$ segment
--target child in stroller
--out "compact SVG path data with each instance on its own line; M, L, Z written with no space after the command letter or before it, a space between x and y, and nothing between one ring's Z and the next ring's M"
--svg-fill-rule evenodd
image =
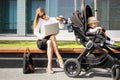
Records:
M98 30L100 33L101 31L101 36L102 34L104 38L105 37L106 40L105 43L110 44L114 44L114 41L109 38L106 34L105 32L107 31L102 27L98 26L100 27L97 27L99 22L96 18L92 16L93 17L89 17L88 19L88 23L87 34L96 34Z
M90 16L82 15L81 12L77 11L75 12L74 12L70 18L72 23L70 23L70 27L71 25L75 34L75 36L76 36L80 39L80 43L84 45L85 47L82 53L76 58L71 58L66 60L64 64L64 72L65 72L67 76L71 77L75 77L79 76L80 72L84 69L85 71L92 68L103 68L103 64L104 66L109 60L111 63L111 65L106 67L107 68L111 68L112 72L112 76L114 80L119 80L120 78L120 57L115 54L111 49L112 48L118 50L120 50L120 46L113 45L109 44L105 44L106 42L106 38L102 35L99 32L94 35L91 35L87 34L88 29L86 28L89 26L86 26L87 22L87 18L85 17L92 17ZM100 56L94 56L94 58L90 56L89 58L89 55L94 54L95 49L96 50L98 50L100 54ZM96 39L99 39L99 42L96 42Z

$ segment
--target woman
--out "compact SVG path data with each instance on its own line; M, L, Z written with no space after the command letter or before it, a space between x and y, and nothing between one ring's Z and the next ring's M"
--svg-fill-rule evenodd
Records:
M64 63L62 58L58 50L58 47L56 41L55 35L47 36L46 37L40 33L41 28L45 26L44 25L57 22L59 23L59 27L61 28L62 27L63 29L62 18L61 17L51 18L47 15L46 11L42 8L38 8L36 11L36 14L35 19L33 24L34 28L34 33L38 38L37 45L42 45L42 48L41 48L38 46L39 49L47 50L48 64L47 69L48 67L48 71L50 74L54 73L53 69L52 68L52 59L53 53L55 53L57 57L57 60L56 60L59 64L60 67L63 68L63 63Z

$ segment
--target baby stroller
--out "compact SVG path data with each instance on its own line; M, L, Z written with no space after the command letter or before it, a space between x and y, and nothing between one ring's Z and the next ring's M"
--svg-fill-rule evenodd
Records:
M68 21L69 27L68 25L69 30L73 29L74 32L76 37L78 37L79 40L80 38L80 43L85 47L82 53L76 58L71 58L66 60L64 64L64 71L67 76L71 77L75 77L79 76L79 75L82 70L86 71L92 68L111 68L112 72L112 78L115 80L119 80L120 78L120 60L119 56L116 55L111 49L119 50L120 52L120 47L115 45L107 44L105 43L106 39L102 36L101 37L101 32L99 31L95 34L93 35L92 33L92 35L86 32L87 28L87 21L88 17L92 16L92 12L90 7L87 5L85 9L81 12L79 11L75 11L70 18L71 22L69 23ZM110 64L109 67L107 67L103 66L109 61L111 62L111 66ZM96 50L101 54L98 56L94 55L95 50Z

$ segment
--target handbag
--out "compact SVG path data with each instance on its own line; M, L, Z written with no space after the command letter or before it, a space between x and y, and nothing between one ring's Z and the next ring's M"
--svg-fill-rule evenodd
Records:
M29 48L26 48L26 49L23 56L23 73L25 74L29 73L33 73L35 70L33 64L32 56L30 52Z

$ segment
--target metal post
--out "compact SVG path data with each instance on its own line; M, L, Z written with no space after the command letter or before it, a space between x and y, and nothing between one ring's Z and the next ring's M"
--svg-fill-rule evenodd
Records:
M74 0L74 11L78 10L77 9L77 0ZM75 41L78 43L78 37L76 35Z
M95 17L97 20L97 0L94 0L94 5Z
M74 0L74 9L76 12L77 8L77 0Z
M84 11L85 5L85 0L82 0L81 5L81 11Z

